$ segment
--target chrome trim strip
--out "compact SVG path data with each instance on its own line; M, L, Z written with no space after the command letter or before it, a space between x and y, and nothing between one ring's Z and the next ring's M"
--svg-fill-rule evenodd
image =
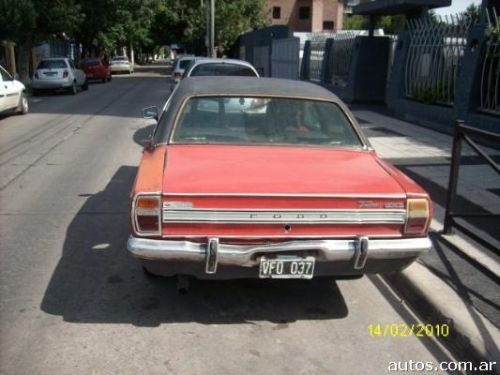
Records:
M379 223L404 224L406 220L406 210L356 209L334 210L243 210L187 209L178 209L174 210L163 207L163 223L232 223L239 224L252 223L256 224L261 223L289 223L312 224L372 224Z
M234 197L232 196L241 197L302 197L306 198L310 197L317 198L315 197L322 198L377 198L400 199L405 199L408 197L404 194L343 194L298 194L276 193L205 193L190 193L168 192L164 192L162 196L225 196Z
M234 235L228 235L216 234L219 238L224 239L275 239L288 240L311 239L324 239L326 235L329 238L340 239L344 239L349 236L345 234L311 235L292 234L280 235ZM163 234L162 238L166 239L170 239L172 238L176 239L180 238L197 239L208 237L213 237L215 234L209 234L205 233L203 234L175 234L167 235ZM402 234L369 234L365 234L370 238L401 238Z
M291 252L316 251L318 254L317 261L355 261L356 249L359 245L359 239L339 239L337 240L300 240L262 245L232 245L219 243L217 253L218 264L250 267L258 265L260 256L274 253ZM162 240L143 239L130 236L127 243L128 250L135 256L143 259L180 262L198 262L202 263L206 261L207 243L197 243L188 241ZM367 259L410 259L427 253L433 247L429 237L419 238L391 239L369 239L367 249Z

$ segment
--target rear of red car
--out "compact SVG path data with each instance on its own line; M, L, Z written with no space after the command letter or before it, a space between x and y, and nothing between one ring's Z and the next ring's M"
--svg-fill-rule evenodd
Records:
M317 89L307 85L279 80L228 78L229 86L214 80L206 90L220 95L203 95L200 78L188 78L181 82L156 132L161 138L163 121L167 130L156 146L145 149L131 197L131 220L132 234L128 242L128 250L141 260L150 272L163 275L188 274L203 278L293 278L308 279L318 276L355 276L367 273L385 273L400 270L431 249L427 232L432 214L431 203L427 193L402 173L377 157L353 122L346 109ZM260 96L227 94L254 89L252 85L259 89ZM294 88L309 94L305 97L288 97ZM183 90L197 93L191 97Z
M100 59L86 59L81 62L81 68L85 73L88 80L100 80L104 82L111 80L111 74L109 65L104 65Z

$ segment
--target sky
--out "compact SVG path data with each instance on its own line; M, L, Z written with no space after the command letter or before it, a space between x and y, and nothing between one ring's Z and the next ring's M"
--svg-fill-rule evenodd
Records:
M469 5L473 3L477 5L481 5L481 0L452 0L452 2L451 6L447 7L437 8L435 10L437 14L442 15L446 15L459 13L464 11Z

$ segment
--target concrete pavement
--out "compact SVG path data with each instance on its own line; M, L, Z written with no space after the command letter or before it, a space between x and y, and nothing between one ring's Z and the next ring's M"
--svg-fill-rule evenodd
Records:
M498 361L500 357L500 264L498 256L468 238L457 230L451 236L442 234L451 157L452 137L426 128L393 118L380 107L354 106L353 112L379 154L396 165L425 188L430 194L433 201L434 219L431 225L431 238L434 244L434 250L418 260L418 264L411 266L400 274L389 277L393 285L406 300L429 322L450 321L454 327L454 334L447 341L461 357L485 358ZM468 147L464 147L461 162L458 192L455 208L460 212L500 212L500 201L499 197L500 177ZM468 225L473 226L500 249L500 226L494 218L478 220L468 219ZM484 148L495 161L500 159L500 150Z

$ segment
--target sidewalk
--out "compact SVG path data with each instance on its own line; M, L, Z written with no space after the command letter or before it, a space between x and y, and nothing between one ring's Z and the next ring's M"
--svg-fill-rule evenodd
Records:
M390 117L383 107L353 105L351 109L378 154L395 165L427 190L433 199L434 216L430 234L435 248L415 264L396 276L388 278L401 295L428 321L443 323L443 318L452 321L457 332L451 344L468 355L472 349L476 357L499 361L500 355L500 267L499 256L475 243L457 230L451 236L442 234L451 158L452 136ZM456 205L461 211L500 213L500 177L470 149L463 146ZM469 220L467 224L480 229L483 236L493 240L500 249L500 224L493 219ZM496 162L500 161L500 150L485 149Z

